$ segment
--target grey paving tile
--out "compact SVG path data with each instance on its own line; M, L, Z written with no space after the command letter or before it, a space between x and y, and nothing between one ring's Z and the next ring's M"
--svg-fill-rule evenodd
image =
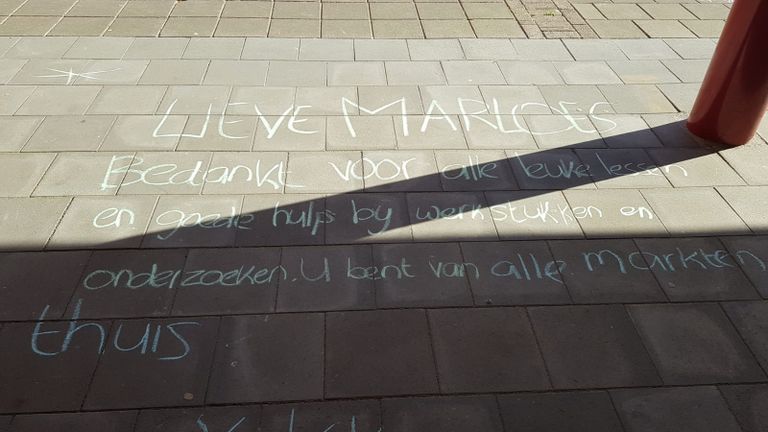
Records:
M508 84L513 85L546 85L563 84L562 78L555 68L554 63L550 62L518 61L500 61L498 64Z
M692 432L710 428L726 432L736 432L740 430L739 426L722 397L715 387L691 387L681 388L618 390L610 392L617 411L628 431L636 432L669 431Z
M386 40L374 39L370 40L360 39L354 39L355 60L360 61L365 61L376 60L380 61L393 60L407 60L411 59L409 52L409 46L405 40Z
M520 59L514 46L509 40L501 39L485 39L481 40L475 39L460 39L461 48L468 60L494 60L492 61ZM492 5L497 6L506 7L499 5Z
M768 368L768 340L765 335L768 328L768 305L764 302L757 301L753 302L734 302L724 303L723 307L739 333L750 348L750 349L764 369Z
M247 38L242 53L241 59L268 60L297 60L299 49L299 39L281 39Z
M371 172L364 177L365 191L381 192L426 191L441 191L442 189L439 177L435 174L438 170L433 154L429 151L418 151L398 150L397 152L385 151L365 151L363 161L367 167L365 172Z
M138 411L123 411L121 412L68 413L62 414L45 414L17 416L14 420L12 431L17 432L32 432L42 430L47 430L53 432L62 432L70 430L101 430L107 432L131 432L137 416Z
M718 188L718 191L753 232L758 233L764 233L768 232L768 222L766 219L764 210L768 204L767 197L768 188L764 187L755 186L753 187L724 187Z
M151 114L155 113L163 97L167 90L165 86L109 86L103 88L88 110L88 114Z
M2 206L0 229L6 233L0 244L1 250L41 250L48 240L69 203L70 198L2 198L0 202Z
M327 81L327 77L326 64L322 62L313 62L271 61L269 67L266 84L269 86L289 86L293 87L312 86L325 86Z
M569 61L574 59L561 41L555 40L535 40L519 39L512 42L521 59L533 61L543 60L550 61Z
M181 59L189 41L187 38L136 38L131 46L125 53L124 58L129 59Z
M149 62L148 60L96 60L89 64L88 72L91 72L90 77L95 79L90 79L86 77L77 77L74 84L81 85L133 85L137 84L145 70Z
M86 195L115 195L118 185L125 174L116 167L114 157L120 157L120 155L88 153L60 153L45 174L33 193L34 196L63 196Z
M322 61L350 61L355 59L354 54L353 40L341 40L303 39L300 44L299 55L299 60ZM286 2L280 5L287 5Z
M113 182L106 189L111 190L119 186L118 195L160 195L177 194L196 195L201 192L203 185L201 178L202 174L207 172L211 155L207 153L197 152L145 152L136 154L133 158L128 157L115 160L111 169L118 174L125 172L124 178L120 181ZM157 166L161 166L166 169L156 173ZM147 171L154 174L147 179Z
M333 86L377 86L386 85L386 76L383 62L333 62L328 64L328 85Z
M391 310L385 311L329 313L326 317L326 348L325 367L326 372L325 397L340 397L436 393L438 389L435 365L429 343L427 319L423 310Z
M646 305L630 306L629 310L636 326L665 384L669 385L688 384L701 384L719 382L747 382L764 380L765 376L758 364L731 324L723 311L715 304L681 304L679 305Z
M100 89L97 87L77 87L55 86L39 86L29 96L22 106L18 109L17 113L23 115L76 115L83 114L94 100Z
M245 38L229 38L223 39L212 38L210 39L196 38L190 40L183 54L183 59L224 59L235 60L239 59L243 50L245 43ZM256 5L264 5L260 3Z
M287 183L295 186L305 193L338 192L361 190L363 186L363 173L356 161L360 160L360 152L297 152L291 154L288 165Z
M197 85L201 83L209 63L207 60L151 60L139 82L140 84L157 85Z
M284 152L254 153L230 152L215 152L212 157L203 188L203 194L207 195L230 194L279 193L284 192L284 175L288 154Z
M93 151L99 148L107 133L115 120L115 116L47 116L24 147L24 151Z
M709 64L709 60L679 60L671 59L662 61L666 67L670 69L682 82L694 83L703 81L704 76L707 70Z
M184 132L187 116L179 115L160 116L150 115L120 115L115 121L99 149L100 151L153 150L174 150L179 142L180 135Z
M120 13L120 16L137 16L142 17L151 16L166 17L170 15L171 9L175 6L175 2L167 0L147 3L138 3L128 2Z
M75 42L77 38L71 37L52 38L32 37L19 38L19 40L3 55L7 58L21 58L25 59L38 58L43 58L52 59L61 58L71 47Z
M323 430L336 425L357 430L370 430L374 431L381 427L381 421L380 404L374 400L332 401L289 404L272 404L264 406L261 423L261 427L267 430L287 430L293 426L296 430Z
M614 84L621 83L621 80L605 62L590 62L578 61L576 62L558 62L554 63L555 67L563 78L566 84L573 85L608 84Z
M669 182L664 175L664 171L674 169L669 167L659 168L648 155L645 149L615 149L597 150L577 149L576 153L580 159L590 166L589 172L599 188L670 187Z
M268 62L263 61L223 60L212 60L206 72L203 82L204 85L215 85L260 86L265 84L268 66Z
M92 38L79 38L64 55L63 58L101 59L121 59L135 39L132 38L123 38L119 37L105 38Z
M710 59L715 49L715 42L710 39L669 39L664 42L671 47L679 56L685 59Z
M498 190L514 190L518 188L506 159L504 152L500 151L476 151L472 152L460 151L437 151L435 155L440 173L440 180L443 185L443 189L447 191Z
M676 83L680 80L659 60L618 60L608 62L609 66L614 70L624 83L629 84L645 84L668 83Z
M444 245L424 243L411 244L373 245L373 267L368 276L375 280L377 307L429 307L452 306L472 306L472 295L465 275L473 272L472 266L464 266L459 246L455 244ZM441 283L435 284L435 279Z
M623 148L644 147L651 148L664 146L641 116L621 114L604 114L597 118L592 118L596 125L607 146L611 148Z
M0 35L7 36L42 36L50 32L59 20L59 17L49 16L12 16L6 18L0 26Z
M0 90L0 110L0 115L11 115L17 112L24 102L34 93L35 87L27 86L3 86Z
M687 117L683 112L678 114L647 114L642 116L652 131L665 147L694 147L701 148L696 138L690 133L685 125L685 121Z
M217 26L218 21L216 17L170 17L164 25L160 33L161 37L208 37L212 36Z
M436 62L405 62L387 61L385 65L389 85L439 85L446 84L446 79L440 63Z
M719 153L740 176L750 185L768 185L768 179L765 174L768 173L768 146L760 143L753 143L732 148L719 152Z
M658 85L658 89L663 93L666 98L673 103L677 110L685 112L690 112L692 108L695 99L701 85L697 83L681 83L679 84L662 84Z
M589 166L581 161L573 150L567 149L553 149L545 151L507 151L508 159L520 189L562 190L583 187L593 188Z
M153 37L158 36L166 20L165 18L141 17L125 17L119 16L110 24L105 33L106 35L127 37L130 36Z
M499 238L506 240L521 240L547 238L583 238L583 233L575 215L560 191L544 192L520 191L518 192L487 192L485 196L490 210L490 215L498 232Z
M342 101L344 99L356 103L356 87L302 87L296 89L296 98L295 102L297 106L304 106L303 115L341 115L345 114L345 108ZM356 114L356 110L352 109L347 105L347 113L352 114Z
M207 428L211 430L226 429L234 427L251 428L256 428L260 420L261 406L233 406L194 408L156 409L147 409L140 411L135 427L135 432L150 432L163 428L171 430L183 430L192 427Z
M649 189L641 191L653 210L660 217L668 231L674 236L689 235L743 234L749 233L749 229L739 217L715 190L708 188L694 188L674 189L669 188L665 189Z
M26 60L20 59L0 59L0 84L5 84L11 80L22 68L26 62Z
M569 190L564 193L587 238L614 238L619 233L625 236L642 237L657 236L666 237L668 233L662 222L653 212L641 193L635 190L622 190L601 189L597 190Z
M723 237L721 240L732 256L738 263L741 268L764 298L768 298L768 275L766 271L768 268L765 261L768 257L768 247L764 237L756 236L730 237Z
M412 193L407 196L409 211L414 237L418 241L465 240L497 239L497 235L493 220L482 193L457 192L448 194L432 193Z
M634 20L635 24L639 27L651 38L694 38L697 36L681 23L675 20Z
M563 42L574 58L578 61L618 60L626 60L627 58L617 44L611 40L598 40L574 39L572 40L564 40Z
M40 153L38 154L0 154L0 196L5 197L26 197L30 196L45 172L49 167L55 156L54 154L46 153Z
M549 380L525 311L517 308L494 308L492 309L449 309L433 310L429 312L430 326L441 390L447 393L458 393L488 391L506 391L544 389L549 388Z
M41 118L33 117L17 117L5 116L0 118L0 127L2 140L0 140L0 151L7 152L15 152L21 150L35 131L39 126L42 120Z
M216 196L161 196L158 201L144 239L142 243L143 247L157 248L182 247L231 247L235 245L236 232L243 229L249 229L246 222L242 222L235 217L241 213L242 196L218 195Z
M616 20L594 19L586 19L587 23L600 38L621 39L629 39L629 40L646 37L646 35L632 20Z
M719 388L731 411L736 417L744 432L757 432L768 427L768 418L766 418L766 407L768 407L768 386L764 385L732 385L728 386L722 386Z
M256 195L246 196L243 202L242 214L254 215L250 225L271 228L254 230L240 230L237 234L236 242L238 246L295 245L308 245L323 244L325 240L326 225L333 219L333 215L326 211L324 196L302 194L272 195Z
M649 149L648 153L661 168L664 174L675 187L716 186L743 185L743 181L737 173L717 154L705 150L683 149Z
M405 198L405 194L394 194L378 193L374 195L361 193L331 196L326 199L327 208L337 216L333 224L329 224L326 231L326 242L330 244L406 242L412 241L412 236Z
M538 88L551 108L555 108L559 111L553 111L560 114L594 114L615 113L613 109L597 86L543 86Z
M664 41L656 39L636 39L632 40L620 40L616 42L625 54L631 60L671 59L678 58L678 56Z
M626 85L622 86L600 86L600 90L612 107L618 113L633 113L637 114L654 113L663 113L676 112L676 109L659 89L653 86L645 85Z
M332 347L324 348L323 341L324 318L322 314L291 314L289 315L225 317L221 322L211 379L206 399L206 403L227 403L313 399L320 399L323 395L323 358L327 358ZM270 346L270 350L264 350L263 346Z
M495 400L488 396L458 396L454 397L405 398L387 399L382 401L383 423L395 430L406 432L414 432L426 430L439 430L449 432L478 429L490 432L498 432L502 430L501 422Z
M606 392L592 392L556 393L539 393L499 396L499 406L505 425L521 432L533 432L545 430L555 432L583 431L606 432L621 430L621 424L613 408L610 398Z
M529 313L554 387L558 389L577 388L649 386L659 385L660 381L652 363L625 310L620 306L562 306L529 308Z

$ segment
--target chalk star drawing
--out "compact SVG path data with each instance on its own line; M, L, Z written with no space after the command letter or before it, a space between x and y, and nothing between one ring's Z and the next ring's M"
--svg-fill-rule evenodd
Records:
M35 78L53 78L66 77L67 81L66 85L70 85L74 80L74 79L80 77L89 80L98 80L99 78L93 75L118 71L122 69L120 68L100 71L86 72L76 73L70 67L68 71L50 68L46 68L47 70L59 73L54 75L47 75L35 76Z

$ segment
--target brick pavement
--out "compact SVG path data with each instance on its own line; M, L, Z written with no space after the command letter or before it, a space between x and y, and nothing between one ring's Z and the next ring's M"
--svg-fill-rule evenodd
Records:
M713 39L547 40L504 39L384 40L360 39L0 37L0 431L415 431L756 431L768 429L768 218L768 121L750 145L726 150L688 135L682 126L714 47Z

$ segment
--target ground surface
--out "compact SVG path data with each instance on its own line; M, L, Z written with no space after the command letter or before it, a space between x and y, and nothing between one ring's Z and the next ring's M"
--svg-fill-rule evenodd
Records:
M0 33L44 35L0 38L0 389L0 431L356 431L423 432L428 431L751 432L768 428L768 121L749 145L726 149L692 138L683 126L717 41L699 30L723 18L724 4L694 3L556 3L565 37L580 34L594 39L532 39L535 25L548 37L543 3L420 3L166 2L141 0L117 3L0 0ZM595 39L609 28L631 32L670 25L682 31L663 38L627 32L634 39ZM200 35L348 36L358 39L190 37L192 30ZM506 19L518 29L510 40L482 32ZM359 25L369 33L338 33L330 29ZM400 39L368 39L379 28ZM281 31L307 24L310 33Z

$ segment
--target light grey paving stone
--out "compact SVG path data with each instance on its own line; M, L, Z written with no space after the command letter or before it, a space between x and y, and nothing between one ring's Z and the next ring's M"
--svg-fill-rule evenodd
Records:
M745 184L738 174L716 153L706 150L684 149L649 149L648 152L654 160L662 169L665 175L675 187L706 186L718 186L741 185Z
M385 63L388 82L389 85L435 85L446 84L446 79L441 66L440 62L405 62L389 61Z
M551 108L557 108L559 112L552 111L561 114L595 114L614 113L616 112L608 102L602 92L595 86L582 85L584 86L542 86L538 88Z
M56 59L62 57L71 47L77 39L73 37L50 38L34 37L22 37L3 55L7 58L21 58L25 59L38 58Z
M17 112L24 102L32 95L35 90L35 87L29 86L2 86L0 89L0 115L11 115Z
M619 60L626 60L627 58L615 42L611 40L596 40L574 39L562 41L577 61Z
M117 191L117 186L126 174L121 170L113 158L130 158L131 155L86 153L63 153L58 155L37 186L33 194L35 196L62 196L85 195L114 195Z
M0 84L5 84L11 80L22 68L27 61L23 59L0 59Z
M622 390L611 391L611 395L618 413L628 431L635 432L668 431L691 432L712 428L724 432L737 432L741 429L729 409L716 387L691 387L687 388L673 388Z
M345 114L345 107L342 101L345 100L353 103L357 103L357 89L354 87L299 87L296 92L296 98L295 102L296 106L304 107L301 114L309 116L330 115L341 115ZM346 114L352 115L356 115L358 112L354 105L347 104L346 109Z
M594 19L586 19L587 23L600 38L607 38L619 40L622 39L633 39L646 37L646 35L632 20L616 20Z
M635 24L639 27L651 38L695 38L696 36L682 24L675 20L634 20Z
M498 238L490 212L481 193L458 192L449 194L439 193L412 193L407 195L408 205L413 234L416 241L433 241L494 240Z
M299 56L299 60L324 61L350 61L355 59L354 54L353 40L313 39L302 39L300 43Z
M29 116L19 117L5 116L0 118L0 151L5 152L16 152L21 150L41 123L42 119L37 117L27 117Z
M626 148L641 147L645 148L662 147L662 144L656 136L649 128L647 124L641 116L633 115L611 114L605 114L593 118L593 122L603 138L607 146L611 148Z
M12 46L18 42L19 38L13 37L4 37L0 38L0 56L4 55L7 51L11 49Z
M701 85L697 83L681 83L679 84L661 84L656 87L664 94L664 96L672 102L677 110L685 112L690 112Z
M405 121L395 121L396 136L398 143L398 149L414 150L419 149L466 149L467 145L458 116L450 115L442 116L435 115L436 119L429 116L410 116L405 116Z
M483 113L488 111L479 88L476 86L466 85L464 86L421 86L420 91L424 110L428 111L434 102L437 106L432 107L433 111L438 105L440 109L438 112L444 112L448 114L462 114L471 112L472 110L467 108L478 109Z
M507 115L492 115L474 115L461 117L465 137L469 148L474 150L487 149L536 149L537 145L527 126L523 117Z
M651 130L662 143L666 147L693 147L700 148L701 146L697 140L688 130L685 124L687 119L687 115L683 113L678 113L674 114L646 114L641 116L648 124Z
M245 42L245 38L191 38L184 52L182 58L187 59L224 59L235 60L240 59L244 49Z
M552 110L543 96L539 87L533 86L481 86L480 88L486 103L489 114L551 114ZM462 114L466 113L466 110L460 113Z
M42 250L53 232L61 217L70 202L70 198L0 198L0 229L4 234L0 244L0 250Z
M495 224L499 237L504 240L529 240L547 238L583 238L584 234L571 208L560 191L545 192L539 191L511 191L507 192L486 192L485 196L488 204L490 216Z
M184 52L189 42L189 38L169 38L136 38L131 46L124 55L124 59L178 59L182 58Z
M327 81L326 78L326 64L321 62L305 62L283 61L271 61L269 67L266 84L269 86L289 86L293 87L308 86L325 86Z
M587 238L614 238L618 236L629 236L636 237L659 236L663 237L668 235L667 231L638 190L565 190L564 194Z
M268 62L264 61L230 60L212 60L204 76L203 85L221 85L244 86L261 86L265 84L268 66Z
M749 185L768 185L768 146L761 143L751 143L745 145L732 148L721 151L720 154L737 172Z
M726 3L722 4L685 4L684 7L693 13L698 18L702 20L715 19L723 20L727 18L731 7Z
M581 188L594 189L588 165L581 161L572 149L554 149L545 151L515 150L506 152L513 172L521 189L550 190L559 190Z
M721 35L725 22L724 20L682 20L680 22L690 29L697 37L708 38L716 38Z
M678 55L684 59L710 59L715 50L715 42L710 39L665 39L665 43L671 47Z
M79 77L74 81L76 85L136 85L149 64L149 60L96 60L89 64L87 71L93 73Z
M577 149L576 152L581 160L590 165L590 173L599 188L636 188L669 187L670 184L664 175L664 169L657 166L644 149L629 149L585 150Z
M768 233L768 218L766 210L768 207L768 187L762 186L756 186L738 187L735 186L731 187L721 187L717 188L718 191L753 232L758 233Z
M513 61L500 61L498 64L508 84L513 85L548 85L563 84L562 78L556 69L553 63L549 62Z
M392 117L386 116L367 116L341 117L335 116L327 118L327 134L326 138L328 150L358 150L395 149L397 145Z
M267 60L297 60L299 51L299 39L247 38L242 53L242 59Z
M126 158L116 161L112 166L113 170L126 173L122 182L114 183L119 185L118 195L157 195L180 194L195 195L200 194L203 186L202 178L208 170L211 154L200 152L145 152L137 154L132 158ZM129 169L123 168L129 163Z
M147 227L157 199L153 197L75 197L62 218L46 249L61 249L80 248L84 247L97 249L112 248L138 248Z
M715 190L708 188L696 188L670 189L650 189L641 191L654 211L661 219L669 232L674 236L691 235L743 234L750 233L749 229L739 217Z
M387 151L363 151L363 157L365 190L371 192L438 191L442 190L435 158L432 151L418 151L398 150L397 152Z
M19 109L16 113L24 115L75 115L84 114L87 109L100 91L99 87L77 87L55 86L40 86L35 89L29 97Z
M47 153L40 153L36 154L0 154L0 196L5 197L28 197L32 192L53 160L56 155Z
M576 84L617 84L622 82L621 80L605 62L558 62L554 65L567 84L571 85Z
M653 273L670 300L674 302L691 301L705 301L759 299L758 294L744 274L738 267L737 261L731 258L723 244L716 238L675 238L673 239L637 239L636 242L648 267Z
M361 115L396 115L401 116L404 114L420 114L424 113L420 94L418 86L364 86L358 88L359 108Z
M709 60L682 60L670 59L663 61L664 65L668 68L683 82L694 83L703 81L704 76L707 70L709 64Z
M663 40L655 39L632 39L628 40L618 40L616 43L630 60L644 60L667 59L674 59L679 57Z
M360 191L363 187L363 173L360 161L361 156L359 152L295 152L290 155L288 165L288 173L286 182L297 187L301 185L300 192L305 193L314 193Z
M151 115L122 115L117 118L102 144L99 150L104 151L149 150L171 150L175 149L184 130L187 116L173 115L167 117Z
M627 307L635 324L663 380L666 385L684 385L729 382L751 382L765 380L765 375L723 311L717 304L668 304L666 305L636 305Z
M567 117L559 115L531 115L524 118L540 149L568 148L600 148L605 147L604 142L588 117L583 115L571 115Z
M269 193L284 193L284 175L287 163L288 153L282 152L249 153L231 152L215 152L212 157L204 181L202 193L206 195Z
M320 195L302 194L300 189L293 189L293 193L284 195L246 195L244 199L241 214L253 216L249 227L261 227L254 229L241 230L237 233L236 242L237 246L321 245L325 243L325 237L327 222L331 220L330 215L326 210L324 197ZM301 223L302 218L308 217L312 215L313 220L310 224Z
M235 245L235 238L238 228L242 226L240 221L226 223L241 213L242 196L164 196L159 198L142 243L142 247L157 248L184 247L231 247Z
M152 114L156 112L164 95L167 91L167 87L161 86L104 86L88 110L88 114Z
M412 58L409 55L409 47L406 40L384 40L374 39L370 40L360 39L354 39L355 60L360 61L367 61L408 60Z
M240 115L287 115L294 111L292 108L294 104L296 89L289 87L234 87L230 96L230 102L227 108L227 114Z
M574 59L561 41L555 40L537 40L517 39L512 41L515 48L519 55L519 58L534 61L540 60L557 61L569 61Z
M417 244L408 244L373 245L372 249L374 265L379 271L375 283L378 307L386 308L460 306L469 306L473 304L468 282L465 277L449 277L444 274L446 267L454 267L450 263L458 264L463 261L458 244L415 243ZM436 269L440 280L439 284L432 283L438 277L431 268Z
M658 60L630 60L628 61L609 61L609 65L621 79L625 84L646 84L669 83L676 83L680 81L677 77Z
M297 134L284 125L280 117L268 116L259 116L253 147L255 151L261 150L266 151L284 150L297 151L323 151L326 147L326 117L318 116L298 117L292 125L289 120L288 125L292 126L294 130L299 130L302 134Z
M169 87L164 96L163 100L160 104L157 111L158 114L174 115L189 114L200 114L204 115L216 113L217 114L225 112L230 89L228 86L205 86L183 85L176 85Z
M36 84L49 85L53 84L64 85L69 85L76 81L79 74L85 73L89 62L86 60L65 60L33 59L28 61L20 71L10 80L10 84Z
M64 55L63 58L97 59L121 59L133 42L135 38L112 37L108 38L80 37Z
M140 84L159 85L197 85L201 83L209 64L208 60L151 60L139 82Z
M53 151L57 152L68 151L93 151L99 148L107 133L115 120L115 116L47 116L25 147L23 151Z
M449 85L492 85L505 84L506 82L500 70L495 62L491 61L444 61L442 65Z
M600 86L600 90L617 113L631 113L636 114L676 112L677 111L667 98L656 87L648 85L626 85L624 86Z
M132 17L136 16L141 17L151 16L162 17L168 17L172 9L175 5L175 2L167 0L160 1L145 3L138 3L128 2L120 13L120 16L127 16Z
M440 178L444 191L473 191L496 190L517 190L518 188L504 152L500 150L496 151L443 151L435 151L435 156L440 172Z
M252 116L223 116L219 115L210 117L202 115L192 115L187 119L183 134L176 149L183 151L249 151L253 148L254 137L258 119ZM221 131L211 131L213 125L221 127ZM209 129L205 129L207 124Z
M328 86L383 86L387 83L385 70L383 62L332 62L328 64Z
M326 228L326 244L333 244L409 242L413 241L406 203L405 194L397 193L388 194L384 193L369 194L357 193L331 196L326 199L327 209L336 215L336 220ZM355 276L368 279L367 270L356 269Z
M495 61L502 60L512 60L520 58L517 51L511 41L504 39L460 39L462 49L468 60L491 60Z
M621 4L600 3L594 5L604 16L610 20L641 19L650 18L638 5L632 4Z
M643 4L639 6L655 20L665 20L688 19L693 19L697 18L680 4Z

